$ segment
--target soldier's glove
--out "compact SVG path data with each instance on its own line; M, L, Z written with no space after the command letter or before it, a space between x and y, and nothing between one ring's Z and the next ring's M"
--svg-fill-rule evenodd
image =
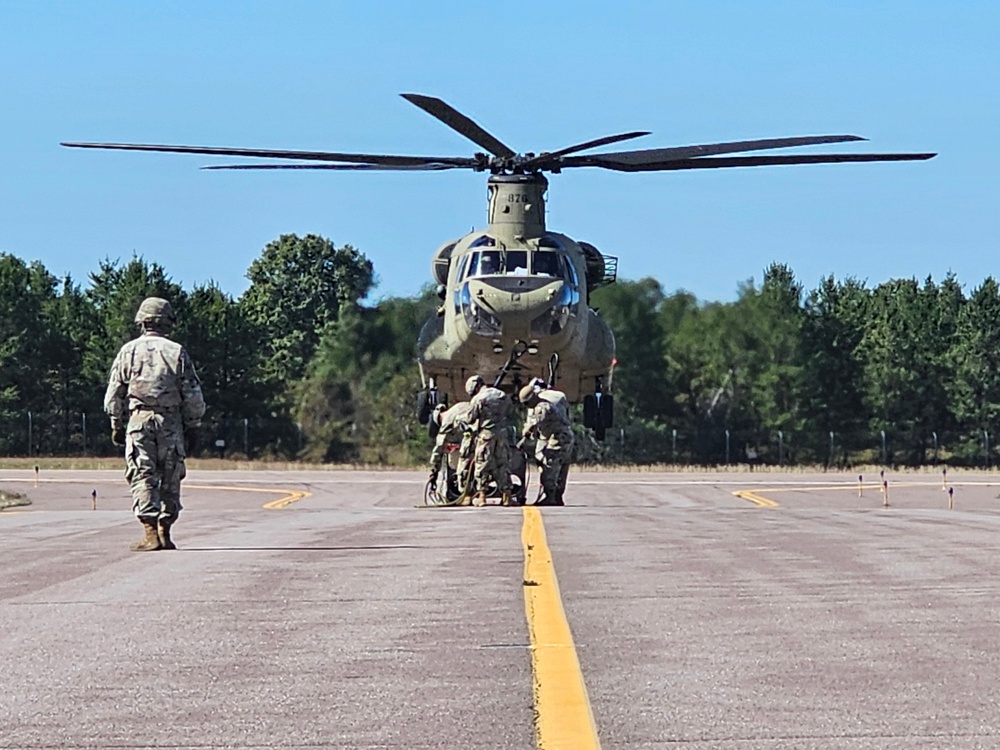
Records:
M126 444L126 428L120 425L112 427L111 439L114 445L123 446Z
M188 427L184 432L185 454L189 456L194 454L197 450L199 445L199 439L198 428L194 427Z

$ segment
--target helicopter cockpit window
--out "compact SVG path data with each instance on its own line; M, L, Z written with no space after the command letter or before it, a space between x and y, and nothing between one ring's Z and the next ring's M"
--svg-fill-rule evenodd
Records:
M574 287L579 286L579 283L576 269L572 262L568 256L562 256L565 269L564 273L564 277L570 280Z
M528 275L528 253L524 250L509 250L505 253L504 264L504 272L509 275Z
M533 253L533 273L536 275L556 277L562 277L562 271L559 256L557 252L540 250Z
M480 276L489 275L495 275L501 273L501 260L500 253L495 251L475 253L478 262L476 265L476 275Z
M528 251L514 250L512 251L477 251L469 255L468 269L464 276L461 272L458 278L507 274L516 275L528 275Z

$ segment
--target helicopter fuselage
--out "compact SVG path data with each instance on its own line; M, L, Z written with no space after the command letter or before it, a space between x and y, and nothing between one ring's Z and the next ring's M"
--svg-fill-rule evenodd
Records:
M521 353L502 385L512 390L534 377L551 380L574 402L599 389L610 389L615 353L614 337L605 322L588 306L589 291L608 280L604 256L591 246L545 229L544 208L545 178L538 174L492 176L489 181L489 225L485 230L473 232L440 248L431 264L443 302L436 316L425 323L418 342L418 360L425 387L447 393L453 401L464 397L464 382L475 373L492 382L517 347Z

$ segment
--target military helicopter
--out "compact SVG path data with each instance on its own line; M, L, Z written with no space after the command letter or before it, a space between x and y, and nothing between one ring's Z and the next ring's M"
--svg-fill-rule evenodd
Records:
M583 401L584 422L600 440L613 422L612 378L616 362L614 337L609 327L588 304L594 289L616 281L617 257L605 255L592 245L545 228L546 176L570 168L593 167L623 172L661 171L826 163L927 160L936 153L863 153L730 156L753 151L866 140L854 135L799 136L652 149L581 154L592 149L648 135L648 131L633 131L594 139L550 152L520 154L439 98L416 94L400 95L485 150L468 157L434 157L169 145L65 142L67 147L166 152L293 160L297 163L211 165L203 169L278 170L288 169L437 171L462 168L488 173L488 227L444 244L432 256L431 268L442 302L437 314L426 322L418 338L418 361L423 389L418 400L418 416L425 425L434 405L464 398L464 384L469 375L496 373L494 384L514 392L528 379L539 378L565 392L571 402Z

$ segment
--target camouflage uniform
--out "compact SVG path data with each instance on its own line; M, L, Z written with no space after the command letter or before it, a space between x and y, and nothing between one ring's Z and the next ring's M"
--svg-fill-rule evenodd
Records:
M511 491L509 430L512 405L506 394L494 387L481 387L472 398L469 419L476 429L474 453L474 481L476 492L485 494L487 481L492 477L501 493L508 498Z
M436 481L441 467L442 458L445 454L447 445L464 443L465 430L463 425L467 425L471 406L471 402L459 402L441 414L438 434L430 458L431 479ZM460 479L459 490L464 479L463 469L468 469L468 461L462 462L460 453L457 471Z
M173 548L169 538L169 529L181 511L180 486L185 474L185 433L198 427L205 410L200 384L192 362L185 349L159 332L147 328L140 336L122 346L111 368L104 408L111 418L113 435L125 430L126 479L130 482L135 516L147 527L159 527L161 542L166 531L166 548Z
M529 399L523 392L520 400L531 405L522 431L525 437L535 436L536 440L535 457L541 469L540 483L544 492L544 503L562 505L574 443L568 400L563 392L554 389L544 388L531 394L535 397Z

